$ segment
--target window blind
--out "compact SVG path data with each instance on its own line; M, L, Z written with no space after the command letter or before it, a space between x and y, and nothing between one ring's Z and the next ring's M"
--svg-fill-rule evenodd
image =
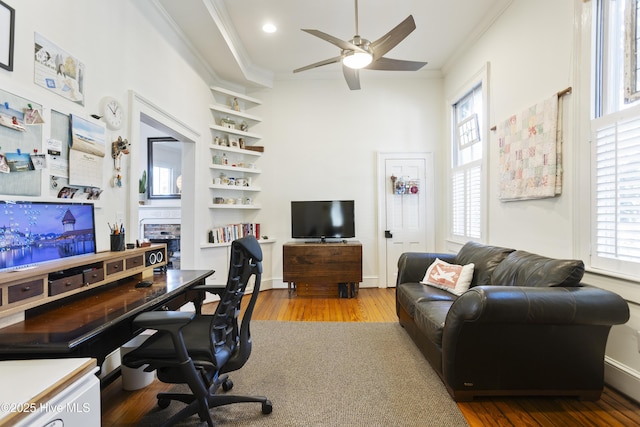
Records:
M480 162L474 162L461 167L456 168L452 173L452 234L456 236L476 239L480 239L481 235L481 169Z
M640 107L635 107L630 109L598 118L592 121L592 143L593 175L592 195L595 206L593 210L594 214L592 241L594 245L591 256L593 266L618 273L638 275L640 271Z

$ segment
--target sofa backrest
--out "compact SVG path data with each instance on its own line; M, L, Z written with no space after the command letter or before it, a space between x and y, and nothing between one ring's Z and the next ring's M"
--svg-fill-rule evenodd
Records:
M492 274L496 268L514 249L486 245L470 241L462 247L456 256L455 263L461 265L465 265L471 263L475 264L473 278L470 287L485 285L490 285Z
M524 251L518 250L509 254L494 270L491 279L491 285L539 287L551 287L555 286L572 287L579 286L584 273L584 262L577 260L553 259Z

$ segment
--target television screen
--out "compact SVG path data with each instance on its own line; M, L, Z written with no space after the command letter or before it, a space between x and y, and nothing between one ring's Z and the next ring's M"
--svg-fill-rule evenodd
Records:
M340 201L291 201L291 216L292 238L350 238L355 237L355 204L353 200L344 200Z
M25 268L42 262L96 252L95 235L94 204L81 204L73 203L0 201L0 270Z

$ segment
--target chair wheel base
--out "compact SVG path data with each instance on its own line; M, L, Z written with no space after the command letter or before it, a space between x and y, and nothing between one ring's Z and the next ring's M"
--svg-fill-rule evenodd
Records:
M228 379L222 383L222 388L225 392L229 391L233 388L234 384L231 380Z
M158 400L158 405L161 409L165 409L170 405L171 401L170 399L160 398Z
M266 415L272 413L273 407L271 401L267 400L266 401L262 403L262 413Z

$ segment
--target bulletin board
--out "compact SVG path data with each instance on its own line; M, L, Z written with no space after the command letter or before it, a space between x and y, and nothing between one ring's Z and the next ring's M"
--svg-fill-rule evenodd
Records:
M37 153L42 156L42 124L25 124L25 111L30 110L42 111L42 106L31 101L0 89L0 154L6 158L5 166L9 166L8 174L5 167L0 168L4 171L0 173L0 195L10 195L41 196L41 190L42 168L46 165L31 161L31 155Z

